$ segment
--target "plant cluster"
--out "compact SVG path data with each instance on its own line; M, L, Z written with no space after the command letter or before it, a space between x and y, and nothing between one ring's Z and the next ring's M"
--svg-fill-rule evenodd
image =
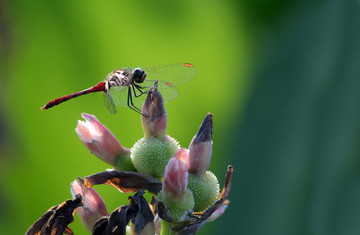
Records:
M117 139L95 116L83 113L82 116L85 121L79 121L75 130L81 140L89 150L93 154L103 161L111 165L113 169L88 176L83 179L79 177L71 183L71 191L73 198L51 208L38 219L29 229L26 234L74 234L68 226L73 220L75 210L86 229L93 234L141 234L145 235L162 234L196 234L205 223L214 220L223 214L229 202L227 198L230 192L231 184L232 167L228 166L224 188L220 191L217 178L212 172L208 171L212 154L213 114L208 113L204 119L188 148L181 148L178 142L173 138L166 134L167 118L163 100L156 84L147 92L147 96L142 108L141 121L144 133L144 137L137 141L131 149L123 147ZM122 206L109 213L103 200L93 187L100 184L111 185L123 193L136 193L129 197L129 205ZM151 202L147 202L143 196L146 190L153 196Z

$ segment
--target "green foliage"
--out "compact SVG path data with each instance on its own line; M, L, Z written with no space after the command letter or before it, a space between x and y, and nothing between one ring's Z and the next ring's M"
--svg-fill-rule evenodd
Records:
M272 39L267 42L269 49L264 53L263 62L259 64L253 87L241 122L237 122L226 130L230 138L228 151L232 157L227 161L234 163L237 174L234 178L229 207L236 219L228 218L221 227L217 227L215 233L234 234L235 226L238 234L266 235L290 234L294 235L307 234L327 235L332 234L358 234L360 230L358 219L360 215L360 151L359 147L360 133L360 43L360 16L359 1L340 1L332 0L320 5L312 6L302 3L298 5L283 18L274 32Z

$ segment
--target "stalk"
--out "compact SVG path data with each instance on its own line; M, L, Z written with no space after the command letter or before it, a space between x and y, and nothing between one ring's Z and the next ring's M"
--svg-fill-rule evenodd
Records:
M161 231L160 235L176 235L176 232L171 230L171 226L170 225L167 221L163 220L161 220Z

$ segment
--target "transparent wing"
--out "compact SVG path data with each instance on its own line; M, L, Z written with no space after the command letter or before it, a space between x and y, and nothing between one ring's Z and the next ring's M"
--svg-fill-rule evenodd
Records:
M160 82L159 80L158 89L158 90L161 94L165 103L174 99L178 97L179 95L178 89L174 86L170 86L164 82Z
M107 93L103 93L103 97L104 103L106 107L110 112L110 113L115 114L117 113L115 112L117 112L112 99L111 94L110 96L109 92L105 92Z
M144 93L142 93L137 89L131 85L131 97L129 96L128 87L126 86L115 86L111 87L109 92L104 96L105 106L109 109L111 113L116 113L116 109L114 105L122 107L127 107L132 105L140 109L141 109L145 99L147 95L146 93L154 84L156 80L159 80L158 88L165 102L172 100L178 97L179 93L176 86L181 85L193 79L197 75L196 69L193 65L186 63L178 63L180 64L175 64L159 66L145 66L141 68L146 72L147 76L144 82L136 85L143 87L139 89Z
M134 106L141 110L143 104L147 94L145 93L142 94L141 92L135 89L135 93L134 94L134 90L131 85L131 97L129 97L128 91L128 87L126 86L115 86L110 88L110 93L115 105L118 106L123 107ZM149 89L141 89L145 92ZM132 102L133 105L131 105L131 100ZM129 101L129 106L128 103L128 99ZM135 95L136 92L136 97Z
M178 63L180 64L175 64L159 66L148 66L140 67L145 71L147 75L146 79L153 80L154 83L157 80L165 82L172 85L173 86L177 86L185 83L191 80L195 77L197 73L196 69L192 64L186 63Z
M114 86L110 88L110 94L112 98L113 102L116 106L127 107L127 101L128 91L128 87L126 86Z
M161 94L165 103L174 99L178 97L179 95L178 89L174 86L173 86L166 82L159 81L158 86L158 90ZM147 88L146 91L151 87L153 87L155 82L155 81L150 80L146 80L140 85L145 88Z

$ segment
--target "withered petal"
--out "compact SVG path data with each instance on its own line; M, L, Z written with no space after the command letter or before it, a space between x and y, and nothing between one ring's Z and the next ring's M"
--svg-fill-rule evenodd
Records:
M72 222L73 222L73 218L74 210L78 207L82 205L82 198L80 194L77 194L75 198L64 202L56 206L52 207L45 213L30 227L26 233L26 235L32 235L36 234L47 235L62 235L63 233L68 234L73 234L71 229L66 226Z
M110 185L116 188L120 191L124 193L130 193L138 191L142 189L147 190L152 193L157 193L162 189L162 184L160 180L154 177L148 175L135 172L131 172L119 171L111 170L113 171L108 171L102 172L92 175L85 177L85 184L87 187L91 187L94 185L103 184Z
M54 206L49 209L32 225L31 226L26 233L26 235L31 234L36 234L36 233L40 234L42 227L44 227L51 216L56 210L56 208L59 206Z
M103 217L96 222L93 228L93 235L126 235L126 227L130 220L134 223L135 231L139 234L149 223L153 223L154 217L151 211L147 202L143 197L144 192L145 191L141 190L133 196L129 197L130 201L130 205L120 207L116 209L107 217Z
M106 230L106 234L110 234L112 231L111 235L112 234L126 235L126 227L129 222L136 214L136 208L135 208L131 206L122 206L116 210L109 216L108 223Z
M136 234L140 234L140 233L149 223L153 223L154 219L154 215L150 208L148 203L143 196L145 191L141 190L133 196L129 196L130 202L130 206L136 207L139 209L138 210L135 217L131 219L131 223L134 224L134 229Z
M196 234L196 233L204 224L209 217L220 207L229 203L227 199L231 189L231 178L233 171L233 167L229 164L227 171L225 182L225 184L219 196L218 200L203 213L198 215L193 215L190 221L191 222L187 221L183 223L173 223L172 225L172 229L179 232L177 233L180 234ZM160 212L159 208L158 209Z
M150 203L149 202L149 206L153 214L156 215L157 214L156 207L156 199L153 195L152 198L152 199Z
M212 140L213 126L213 118L212 120L213 114L209 113L208 113L204 119L196 135L196 142L203 142L210 141Z
M67 226L64 232L65 235L73 235L74 234L72 230L68 227Z
M103 216L103 217L96 221L96 222L93 227L92 234L93 235L100 235L104 234L104 232L108 223L108 217L110 216Z
M233 167L230 165L229 164L227 171L225 180L225 184L220 194L219 195L219 200L225 198L225 201L228 196L231 190L231 179L233 171Z
M167 207L164 202L160 201L157 201L156 206L159 217L164 220L168 222L173 222L173 220L170 213L169 212L167 208Z
M109 216L103 217L96 222L93 228L92 234L95 235L126 235L126 227L129 222L131 218L135 217L136 213L136 208L135 208L131 206L121 206L113 211Z

